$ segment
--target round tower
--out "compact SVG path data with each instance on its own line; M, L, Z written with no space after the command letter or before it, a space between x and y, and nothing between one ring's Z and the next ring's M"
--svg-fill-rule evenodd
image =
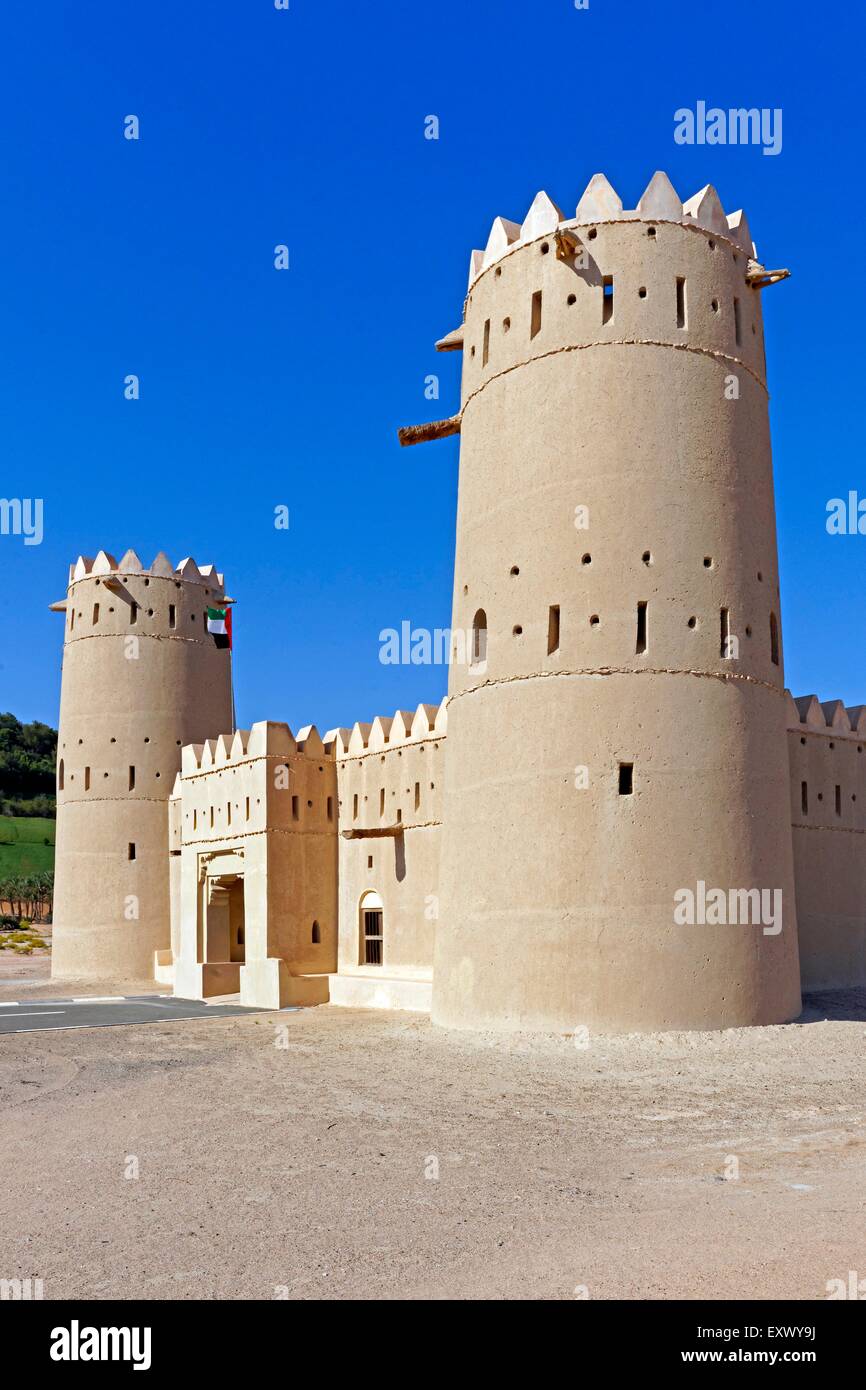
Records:
M604 176L595 175L571 220L540 193L521 226L497 218L485 253L474 252L464 326L440 346L464 348L457 536L452 629L469 635L467 661L451 667L440 909L435 952L433 1020L455 1027L626 1030L713 1028L787 1021L800 1011L773 486L759 286L781 276L759 266L743 213L727 217L710 186L683 205L665 175L656 173L635 211L626 211Z
M104 551L71 567L66 602L56 605L66 613L58 744L57 821L52 975L104 978L152 978L155 951L170 949L168 801L181 761L181 746L232 731L231 651L218 646L207 628L207 608L225 604L223 576L187 558L176 570L162 552L147 569L130 550L119 563Z

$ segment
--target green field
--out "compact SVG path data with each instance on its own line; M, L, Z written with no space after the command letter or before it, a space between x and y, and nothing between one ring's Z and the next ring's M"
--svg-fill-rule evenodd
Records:
M55 822L53 819L17 817L0 817L0 878L53 870L54 860Z

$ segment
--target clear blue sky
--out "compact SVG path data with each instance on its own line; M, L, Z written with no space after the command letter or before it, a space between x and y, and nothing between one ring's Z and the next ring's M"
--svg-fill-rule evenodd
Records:
M826 500L866 489L862 416L864 292L864 17L854 4L594 0L580 13L571 0L439 0L435 3L293 0L285 13L268 0L41 3L6 8L2 24L2 369L0 497L44 497L46 537L39 547L0 535L0 709L56 723L62 623L46 606L63 595L69 560L102 548L217 562L237 599L235 669L239 723L265 717L330 727L442 697L444 668L380 665L378 634L383 627L449 625L458 440L400 450L395 429L457 409L459 354L435 355L433 341L459 323L470 248L483 245L495 214L520 220L540 187L570 213L591 174L602 169L632 207L655 168L666 168L683 198L712 181L728 211L745 206L762 260L791 268L793 279L764 293L789 683L795 692L866 701L866 536L827 536ZM783 109L783 150L675 145L673 111L697 103ZM141 376L141 400L123 400L126 374ZM272 268L276 243L290 246L290 271ZM425 376L440 375L441 400L424 400ZM275 505L290 507L289 532L273 529ZM122 138L127 114L140 117L140 141ZM424 140L424 118L439 116L440 140Z

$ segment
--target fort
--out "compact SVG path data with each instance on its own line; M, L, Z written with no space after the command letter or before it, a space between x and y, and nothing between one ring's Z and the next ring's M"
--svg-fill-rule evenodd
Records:
M605 177L595 174L571 218L540 192L520 224L497 216L484 251L473 251L462 321L436 348L464 352L460 410L449 418L400 431L403 444L461 435L451 636L470 633L467 651L451 651L447 700L325 732L267 721L234 728L230 652L214 644L206 611L234 603L214 566L100 552L71 566L67 591L60 718L54 974L110 980L152 974L188 998L239 992L242 1002L262 1007L319 1003L431 1011L434 1022L463 1029L598 1030L712 1029L789 1021L801 1011L801 990L866 985L866 706L791 698L785 688L761 292L787 275L761 265L743 212L727 215L709 185L683 204L665 175L656 172L634 210L627 210ZM773 931L707 911L700 925L677 919L677 902L697 884L710 884L730 901L774 903Z

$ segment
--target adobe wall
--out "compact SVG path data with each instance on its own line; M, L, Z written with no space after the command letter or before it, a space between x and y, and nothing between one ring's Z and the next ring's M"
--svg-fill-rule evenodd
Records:
M804 991L866 985L866 705L846 710L840 701L820 703L813 695L789 702L790 797L801 965Z
M446 706L420 705L415 713L399 711L391 718L378 718L371 724L356 724L352 730L335 730L340 813L339 870L339 974L377 982L385 976L429 982L432 974L433 946L439 910L439 870L446 733ZM382 901L384 930L383 965L364 965L361 926L362 904L368 894L377 894ZM367 833L390 828L400 831L394 836L378 836Z
M201 968L221 961L208 959L202 934L205 917L201 895L209 878L235 874L244 878L245 942L239 981L242 1002L269 1007L302 1000L290 997L292 976L323 975L336 969L337 917L336 890L336 781L333 748L326 750L314 727L300 731L296 739L286 724L263 722L183 751L183 772L177 783L182 830L181 919L178 929L181 947L175 985L176 993L194 997L223 992L228 973Z

